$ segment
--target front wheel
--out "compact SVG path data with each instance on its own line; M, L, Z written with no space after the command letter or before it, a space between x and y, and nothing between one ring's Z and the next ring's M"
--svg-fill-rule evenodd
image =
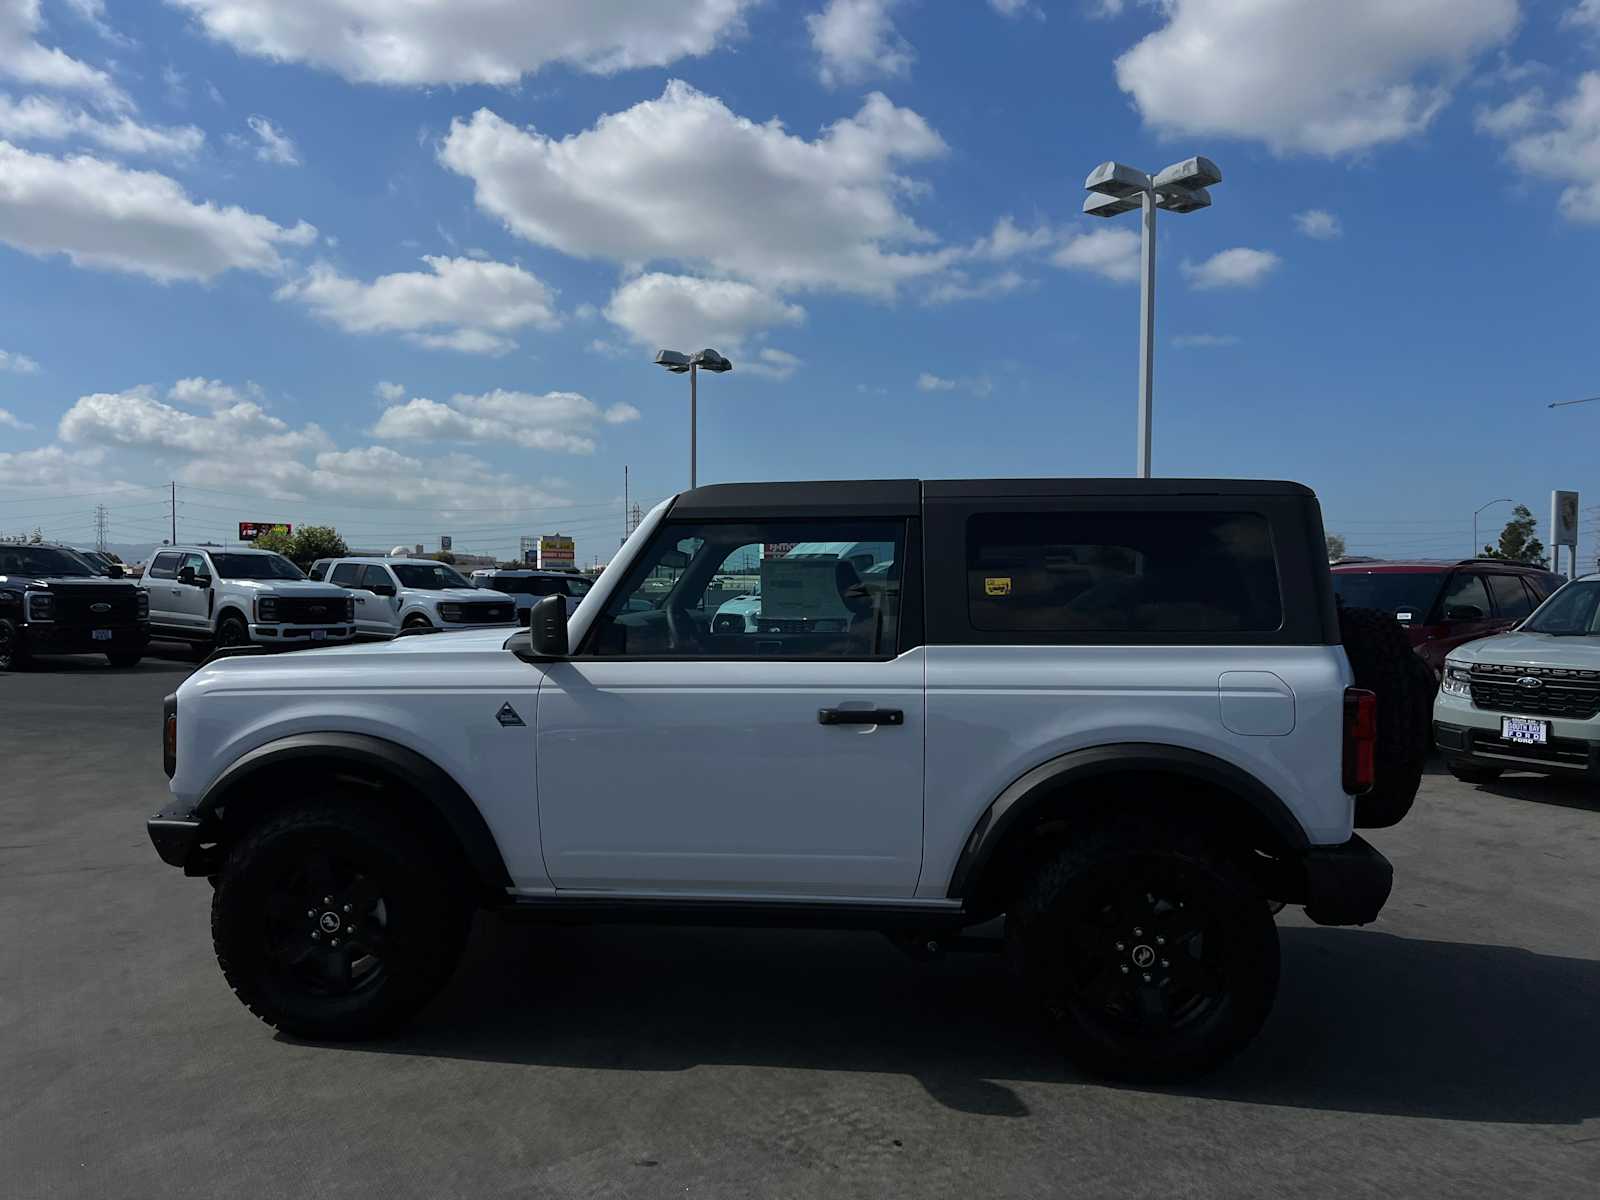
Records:
M242 619L233 615L227 615L218 622L214 640L214 649L222 649L243 646L249 644L249 630Z
M332 800L302 804L271 817L232 846L212 898L213 945L226 979L242 1002L266 1024L304 1038L352 1040L381 1035L401 1025L432 997L452 973L464 944L471 908L418 836Z
M406 618L403 624L403 629L425 629L432 628L432 623L426 616L419 614L413 614Z
M24 669L28 663L29 657L22 645L20 636L13 622L0 618L0 671L18 671Z
M1116 1079L1173 1079L1209 1071L1242 1049L1258 1033L1274 1002L1279 974L1279 942L1268 904L1232 859L1199 834L1169 820L1126 818L1078 835L1039 866L1025 886L1012 931L1030 989L1069 1057L1092 1073Z

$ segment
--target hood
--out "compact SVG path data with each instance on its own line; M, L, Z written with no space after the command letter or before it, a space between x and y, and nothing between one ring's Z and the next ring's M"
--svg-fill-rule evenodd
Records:
M490 603L510 601L514 598L508 594L493 590L467 587L462 588L428 589L408 588L407 591L421 593L430 597L459 602L475 600Z
M1449 652L1448 662L1459 664L1484 663L1582 669L1600 669L1600 635L1563 637L1534 633L1511 632L1467 643Z
M96 589L138 587L137 583L129 578L115 579L105 576L46 576L0 575L0 582L7 582L29 586L48 587L54 589L65 589L75 587L91 587Z
M314 597L339 598L347 595L347 588L311 580L260 580L226 579L225 583L229 586L257 593Z

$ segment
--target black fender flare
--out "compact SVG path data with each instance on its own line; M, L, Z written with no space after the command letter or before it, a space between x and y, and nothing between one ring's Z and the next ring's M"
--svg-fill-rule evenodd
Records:
M218 812L253 779L297 761L334 762L361 774L374 775L417 794L428 804L454 836L472 872L484 886L499 893L513 884L496 842L474 801L451 775L423 755L397 743L371 735L332 731L294 734L271 741L239 757L210 784L194 808L193 817L206 826L218 821Z
M1043 804L1067 788L1111 775L1154 772L1183 777L1228 791L1245 803L1287 852L1301 854L1310 846L1304 829L1280 797L1248 772L1212 755L1190 749L1154 743L1114 743L1072 751L1038 765L1015 780L984 810L966 841L954 869L947 894L949 898L963 899L983 877L985 867L1013 831Z

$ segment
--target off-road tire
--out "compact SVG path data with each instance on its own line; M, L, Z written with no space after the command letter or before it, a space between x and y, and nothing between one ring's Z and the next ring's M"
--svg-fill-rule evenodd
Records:
M305 1039L356 1040L380 1036L400 1026L433 997L452 974L465 943L472 908L465 891L418 834L391 819L383 820L334 796L280 810L246 833L229 850L212 898L213 946L227 982L247 1008L268 1025ZM313 946L312 931L330 938L322 919L350 920L358 933L345 943L344 958L368 963L367 946L378 960L377 972L346 992L319 975L337 956L326 939ZM273 950L288 945L290 954L313 953L321 957L289 967ZM285 908L284 901L305 889L329 888L333 904L313 894ZM331 864L328 872L306 876L307 865L322 861ZM344 918L344 903L353 898L356 911Z
M414 613L406 618L403 624L403 629L428 628L432 628L433 624L430 619L423 615Z
M1089 1073L1112 1078L1147 1080L1176 1079L1210 1071L1235 1054L1256 1035L1273 1007L1279 976L1279 943L1267 901L1228 849L1169 809L1120 815L1076 832L1030 872L1006 926L1028 990L1068 1057ZM1171 1013L1168 1025L1140 1013L1147 1002ZM1105 989L1158 998L1146 1002L1121 995L1102 1001ZM1198 936L1182 934L1192 925L1203 930ZM1139 982L1148 969L1154 983Z
M1421 782L1430 740L1433 693L1435 686L1431 671L1415 654L1399 624L1390 615L1374 609L1340 607L1339 614L1342 642L1354 675L1355 686L1377 694L1377 743L1375 749L1375 783L1369 792L1356 798L1354 823L1357 828L1386 828L1399 823L1410 811Z
M1472 784L1485 784L1499 780L1505 768L1488 766L1446 758L1445 764L1451 775L1461 782Z
M218 621L215 634L208 651L250 645L249 628L241 618L230 613Z

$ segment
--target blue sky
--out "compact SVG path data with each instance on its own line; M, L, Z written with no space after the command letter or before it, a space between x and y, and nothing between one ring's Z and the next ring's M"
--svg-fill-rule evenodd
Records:
M509 555L519 533L574 532L582 560L609 554L620 535L623 464L645 503L686 484L687 383L649 365L657 345L716 346L737 366L701 387L700 479L1126 474L1132 470L1137 349L1136 220L1081 217L1083 175L1107 157L1153 169L1198 152L1225 173L1209 211L1161 218L1155 459L1157 474L1287 477L1311 484L1354 551L1465 554L1477 505L1507 495L1545 515L1552 487L1600 498L1591 470L1600 404L1549 410L1548 401L1600 394L1595 292L1600 240L1600 0L1125 0L682 0L477 0L428 8L363 0L0 1L0 529L89 540L95 503L108 505L113 542L153 541L166 521L159 485L179 481L181 538L221 537L241 518L335 523L362 547L422 541ZM1586 520L1585 560L1593 562L1600 520Z

